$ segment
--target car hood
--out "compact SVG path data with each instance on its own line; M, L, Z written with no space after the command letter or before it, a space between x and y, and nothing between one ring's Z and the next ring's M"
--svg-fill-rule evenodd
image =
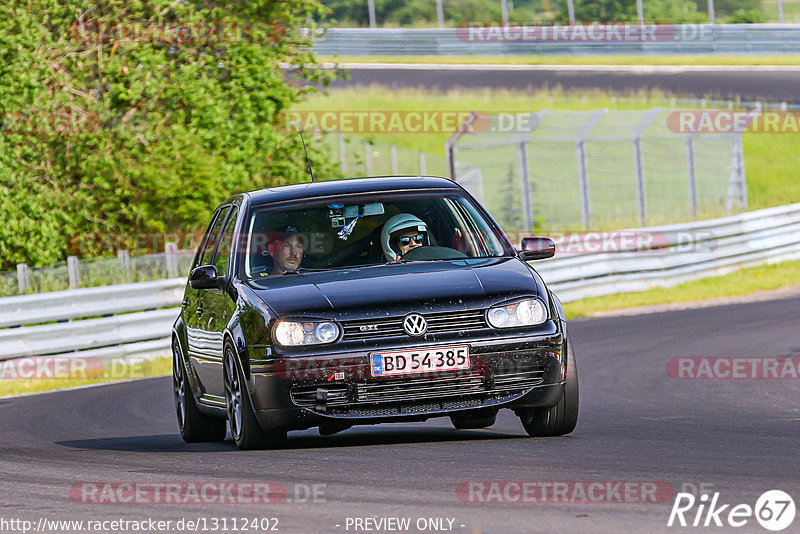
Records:
M317 315L328 318L334 312L337 317L358 316L371 316L407 312L411 308L418 311L427 309L484 307L505 299L525 295L537 295L536 284L529 268L517 258L491 258L413 263L269 277L249 282L256 293L279 317Z

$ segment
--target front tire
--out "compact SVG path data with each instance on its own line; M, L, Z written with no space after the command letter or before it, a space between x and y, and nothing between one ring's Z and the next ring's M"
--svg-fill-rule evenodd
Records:
M188 379L177 340L173 340L173 388L176 410L180 433L184 441L188 443L199 442L217 442L224 441L226 434L225 420L208 416L200 412L195 401Z
M571 342L568 338L566 343L567 361L567 373L564 393L559 403L551 407L536 408L526 409L520 416L524 427L529 436L557 436L569 434L575 429L577 423L579 408L579 387L576 360Z
M253 410L249 395L246 389L244 375L239 364L232 346L226 344L223 365L227 418L231 433L237 446L243 450L261 449L274 447L282 443L286 437L286 429L278 429L268 432L264 431L257 419Z

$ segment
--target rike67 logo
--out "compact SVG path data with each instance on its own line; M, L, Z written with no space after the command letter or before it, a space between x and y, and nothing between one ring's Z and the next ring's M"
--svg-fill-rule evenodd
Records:
M762 494L757 500L754 507L747 504L739 504L735 505L720 502L720 492L714 492L713 496L704 493L698 497L690 493L677 493L669 518L667 526L694 527L732 527L737 528L747 525L754 519L764 528L771 531L782 531L792 524L796 514L795 504L791 496L780 490L769 490Z

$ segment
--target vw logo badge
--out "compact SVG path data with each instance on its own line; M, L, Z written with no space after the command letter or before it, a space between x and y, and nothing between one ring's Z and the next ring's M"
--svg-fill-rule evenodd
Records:
M412 336L421 336L426 333L428 325L424 317L415 313L405 316L403 323L403 327L406 333Z

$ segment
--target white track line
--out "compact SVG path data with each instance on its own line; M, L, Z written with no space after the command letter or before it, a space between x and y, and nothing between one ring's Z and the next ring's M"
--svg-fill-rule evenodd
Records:
M441 71L549 71L572 72L618 72L640 74L675 73L692 72L800 72L800 65L645 65L524 65L482 64L396 63L338 63L338 67L356 70L418 70ZM327 62L320 65L324 68L333 69L337 64Z

